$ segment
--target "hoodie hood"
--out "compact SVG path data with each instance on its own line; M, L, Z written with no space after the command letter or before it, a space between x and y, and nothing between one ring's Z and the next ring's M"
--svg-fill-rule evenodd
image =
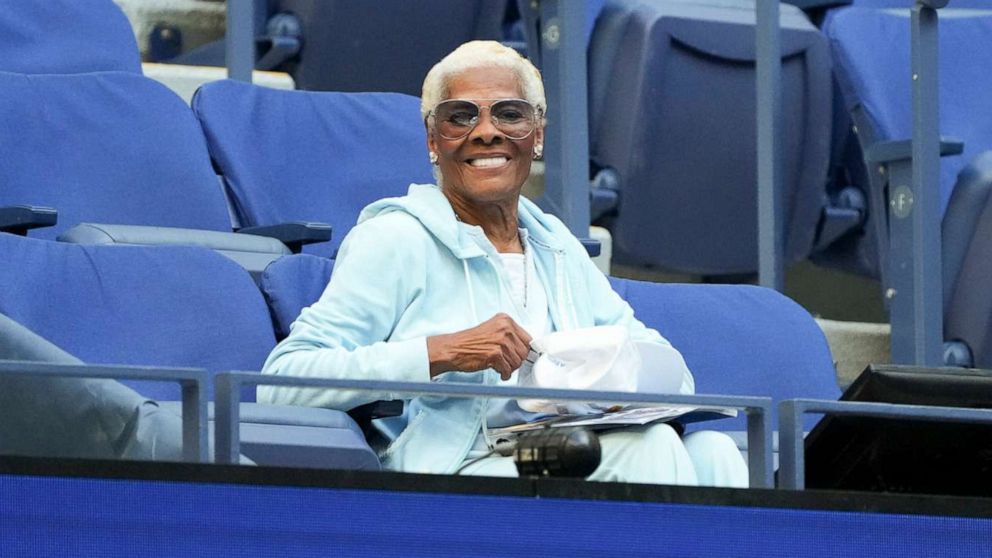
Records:
M381 199L367 206L361 213L358 219L358 224L380 215L398 211L412 216L459 259L465 259L484 255L483 251L474 240L467 235L463 234L451 205L438 186L430 184L411 184L407 196ZM563 232L564 226L558 219L543 212L532 202L521 195L518 204L518 219L521 227L526 229L531 240L540 243L553 250L562 250L561 241L556 237Z

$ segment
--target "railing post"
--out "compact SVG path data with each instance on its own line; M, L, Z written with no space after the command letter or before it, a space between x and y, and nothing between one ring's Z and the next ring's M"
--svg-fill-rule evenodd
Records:
M215 442L214 446L215 462L219 464L239 464L240 455L240 394L241 382L236 375L222 375L215 376Z
M783 220L781 214L782 171L781 162L781 130L782 124L780 11L779 0L757 0L756 11L757 154L758 258L759 284L782 292L784 288L784 263Z
M589 200L590 189L589 168L586 43L583 31L586 17L586 0L540 0L540 29L541 63L549 109L545 137L545 191L542 202L546 209L560 218L577 238L589 238L590 211Z
M226 0L226 20L225 55L228 72L228 78L251 83L256 54L255 49L255 35L256 27L255 0Z
M889 283L886 294L890 301L891 355L893 363L926 366L938 366L942 364L943 321L941 259L941 226L939 184L940 147L939 110L938 16L935 8L946 5L946 0L919 0L912 9L911 28L911 81L913 123L910 168L890 174L889 199Z

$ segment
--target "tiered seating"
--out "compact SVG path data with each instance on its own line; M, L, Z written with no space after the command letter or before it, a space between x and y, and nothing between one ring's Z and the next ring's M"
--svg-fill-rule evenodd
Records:
M275 342L269 312L255 284L242 268L208 249L180 246L83 246L0 234L0 283L6 287L0 293L0 313L89 364L124 364L203 368L211 372L230 370L258 371ZM378 460L366 444L359 428L346 414L330 410L267 406L248 403L241 407L242 452L257 462L276 465L378 469ZM164 401L178 399L178 393L164 384L134 384L141 394ZM253 391L243 394L245 401L254 401Z
M427 156L425 127L420 117L418 98L396 93L338 93L277 91L233 81L219 81L201 87L194 99L193 108L204 130L211 155L231 195L238 219L245 226L263 226L288 221L317 221L331 223L336 233L332 242L309 246L306 251L333 258L341 241L356 222L361 209L379 198L404 195L411 182L433 183L433 177Z
M985 82L992 69L992 58L986 50L974 47L992 40L992 11L942 10L940 25L940 118L942 135L964 140L963 154L942 158L940 174L940 196L943 219L943 261L945 340L965 342L973 356L973 363L983 367L992 366L992 344L988 339L988 319L992 314L992 296L987 288L988 264L992 246L988 220L992 218L989 195L992 184L992 125L990 121ZM882 10L862 8L847 8L831 13L824 28L831 41L837 77L847 108L856 127L859 145L845 161L849 175L868 192L871 212L866 235L857 243L834 248L847 250L842 256L856 260L860 266L883 276L888 255L887 218L889 202L888 174L876 170L886 161L865 162L879 154L879 147L886 142L911 139L912 121L909 59L910 29L907 10Z
M256 271L287 249L280 245L252 251L232 234L225 201L207 153L222 172L238 221L247 226L273 225L287 220L332 221L341 240L367 202L388 195L402 195L410 181L431 181L417 99L403 95L280 92L224 81L202 88L194 104L203 132L179 99L126 67L130 70L68 75L0 74L0 119L5 129L22 131L0 164L0 204L50 205L59 208L62 225L31 234L95 243L97 235L125 245L163 242L149 227L192 227L199 231L166 231L167 242L228 247ZM590 46L590 76L597 84L590 95L593 154L596 164L616 170L621 178L621 209L614 223L620 258L706 275L754 271L753 53L751 11L681 1L662 4L609 2ZM255 370L304 305L314 302L326 284L332 261L307 255L283 258L268 268L262 282L277 324L274 332L265 306L244 271L210 251L188 247L78 246L0 234L1 283L0 312L86 362ZM667 286L620 281L614 284L646 323L658 328L684 352L701 392L833 398L837 391L827 345L807 314L779 294L751 287ZM795 261L808 255L821 214L829 115L824 41L797 12L783 9L785 99L800 101L786 109L786 160L787 256ZM262 463L376 468L379 464L348 417L332 411L248 406L241 411L244 453ZM319 74L315 60L304 55L296 77ZM143 225L138 227L89 226L66 231L81 220ZM139 385L145 396L173 400L177 394ZM334 257L337 243L313 246L313 253ZM354 64L383 77L393 75L381 65ZM294 4L317 13L333 3ZM783 375L754 379L756 371ZM418 89L425 68L416 68ZM374 44L385 44L379 27ZM413 66L403 49L402 66Z

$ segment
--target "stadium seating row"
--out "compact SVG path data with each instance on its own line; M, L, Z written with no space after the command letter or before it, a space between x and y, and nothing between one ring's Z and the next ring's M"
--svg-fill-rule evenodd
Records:
M274 344L303 307L312 303L321 293L331 272L332 260L307 254L289 255L273 262L260 279L265 297L244 269L209 249L192 246L88 246L0 233L0 280L6 287L0 294L0 313L84 363L201 368L212 374L228 370L257 371ZM668 285L614 279L614 286L647 324L657 328L680 348L694 372L699 392L771 396L783 400L801 396L834 399L839 393L824 336L805 310L773 290L750 286ZM346 414L330 410L242 404L241 430L243 454L259 463L311 467L378 468L378 462L355 423ZM144 396L162 401L177 401L179 393L159 383L129 384ZM718 429L741 429L733 420L712 423ZM26 348L2 344L1 358ZM254 393L243 393L242 398L251 402ZM43 424L47 409L38 409ZM719 350L715 350L713 339L720 339Z
M194 103L199 123L186 106L126 64L86 66L91 59L82 47L44 74L1 73L4 130L23 130L4 167L3 203L57 206L62 225L30 232L39 239L0 234L5 289L1 313L84 362L206 368L210 373L228 369L257 370L277 338L267 307L245 270L203 248L183 246L93 246L97 233L101 243L227 245L208 237L230 234L230 220L210 161L221 170L240 224L270 224L289 203L288 213L312 206L320 218L345 208L343 222L353 222L359 207L385 193L377 188L429 176L416 100L399 94L357 95L302 92L279 93L225 81L204 88ZM834 374L822 335L803 310L776 293L745 287L677 287L616 283L650 318L655 312L667 321L657 324L682 346L705 387L729 393L767 392L772 387L746 380L744 374L756 371L789 373L791 381L772 383L782 396L837 395ZM261 463L312 466L379 466L344 414L318 409L277 409L247 406L241 411L245 455ZM290 294L308 285L302 304L313 302L328 277L330 259L276 258L282 269L294 262L318 262L322 267L306 281L291 281L282 293L265 272L261 278L282 334L301 306L284 306ZM740 352L709 350L706 339L739 339ZM157 385L135 385L145 396L167 401L178 397ZM106 225L68 228L86 219L139 226L125 230ZM188 227L187 231L154 238L150 226ZM261 265L220 249L247 268L261 273ZM809 379L815 377L823 391L811 392ZM268 257L286 256L284 249L268 251ZM84 244L51 242L57 236ZM725 320L738 306L740 320ZM351 151L335 151L339 144L352 144ZM356 185L358 175L377 179ZM333 246L321 255L333 256Z
M756 270L757 256L754 5L751 1L673 0L609 0L586 4L595 23L589 42L589 106L591 167L610 177L593 183L608 184L618 197L618 207L599 221L612 231L615 261L710 276L749 274ZM882 279L883 289L889 292L893 254L889 249L890 181L898 164L907 165L911 132L910 0L858 0L848 7L845 2L800 2L818 11L818 29L799 10L781 7L783 135L781 201L785 258L791 263L809 258L819 264ZM979 278L987 275L992 245L988 235L991 141L983 81L992 63L974 48L992 38L992 14L986 1L961 0L940 11L940 130L947 139L940 180L945 363L984 367L992 365L987 326L992 303ZM536 36L529 37L530 51L539 48Z
M756 272L757 260L754 4L752 0L587 0L589 130L594 218L612 231L616 262L713 277L738 277ZM810 258L819 264L881 279L889 287L889 182L891 163L877 159L892 143L910 138L909 0L796 1L782 7L783 190L781 200L785 259L792 263ZM987 150L992 149L992 134L986 130L980 76L988 73L989 62L972 47L987 40L992 13L982 0L956 0L941 12L942 133L965 144L959 156L947 150L941 171L944 307L949 363L992 366L985 328L992 302L977 283L990 249L983 234L989 187ZM456 11L437 3L400 18L387 9L366 12L351 2L298 2L268 6L268 17L274 28L289 15L299 20L301 52L282 66L297 75L302 88L417 92L421 74L403 76L385 63L427 68L431 47L468 37L493 38L501 21L516 31L502 34L505 40L524 38L529 56L540 64L539 12L533 2L462 3ZM350 55L347 69L341 64L345 34L327 32L314 22L359 22L385 29L408 21L411 28L431 30L431 41L405 34L406 49L385 40ZM382 49L412 53L401 61ZM328 81L306 80L319 73Z
M24 67L0 74L3 129L20 133L4 160L0 204L50 205L58 209L63 226L31 232L40 240L1 235L6 266L4 285L16 285L1 312L87 362L102 362L256 370L276 339L269 311L242 269L205 250L181 247L99 247L50 242L56 236L91 245L100 234L100 242L198 244L218 248L264 279L270 262L304 261L303 256L289 257L287 246L246 247L242 238L231 234L230 210L241 226L262 226L294 221L333 221L340 240L364 203L403 188L412 179L430 180L416 100L399 94L344 95L339 93L273 92L225 81L204 88L194 102L195 113L124 62L104 64L101 57L86 58L86 44L75 51L84 67L56 67L38 75L26 75ZM618 288L644 318L680 346L697 375L701 391L833 398L837 391L822 335L804 311L774 293L746 287L652 286L617 281ZM318 418L271 419L272 410L262 408L260 424L357 432L345 416L328 411ZM329 272L334 243L309 248ZM139 226L127 230L103 225L67 230L83 220ZM311 452L293 464L331 462ZM299 306L275 320L282 332ZM328 276L317 273L305 285L322 287ZM188 303L209 315L180 312L180 303ZM186 232L147 230L149 226L200 229ZM747 376L757 372L787 374L784 379ZM258 448L280 446L259 433ZM174 395L139 389L158 399L175 399ZM161 316L174 321L158 329L150 326ZM285 301L287 295L270 290L268 300ZM59 64L74 65L73 57L60 56ZM214 167L223 173L223 188L219 187ZM647 21L659 22L658 12L650 12ZM262 462L263 449L249 456ZM243 293L229 300L219 293ZM712 338L726 345L714 351ZM234 333L233 322L247 331ZM316 299L310 292L302 304Z

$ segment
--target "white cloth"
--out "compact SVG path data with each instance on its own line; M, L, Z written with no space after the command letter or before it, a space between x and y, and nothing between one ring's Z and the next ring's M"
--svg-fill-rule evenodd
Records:
M526 387L585 390L636 392L638 388L638 373L641 369L641 359L625 328L618 326L596 326L554 333L533 340L531 344L541 355L532 367L523 367L519 372L519 385ZM604 410L602 405L579 402L556 402L544 400L522 400L519 405L526 411L569 414L587 414ZM681 368L678 375L681 379Z

